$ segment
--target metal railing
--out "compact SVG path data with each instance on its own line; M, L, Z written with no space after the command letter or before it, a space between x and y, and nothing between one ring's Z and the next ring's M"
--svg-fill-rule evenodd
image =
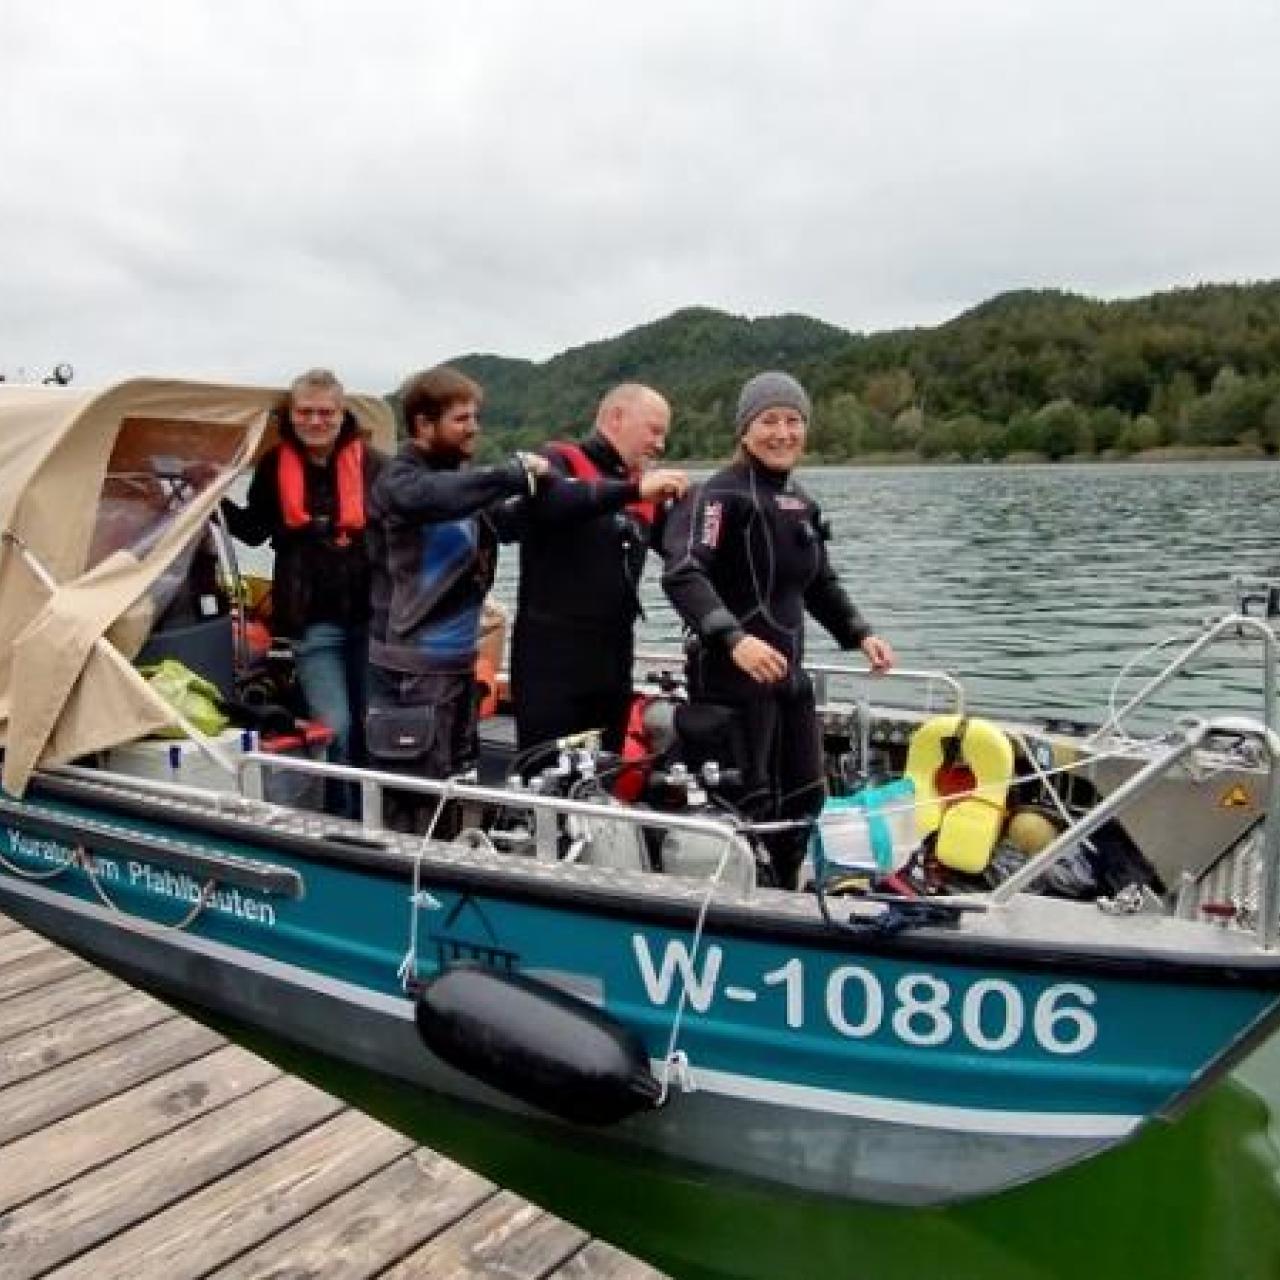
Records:
M1261 722L1243 717L1224 717L1210 721L1196 720L1183 724L1177 741L1059 835L989 894L937 895L930 903L985 909L1002 906L1037 882L1049 869L1196 750L1213 746L1216 738L1236 743L1242 738L1256 740L1268 759L1269 775L1262 864L1262 881L1257 924L1258 945L1274 950L1280 931L1280 734ZM628 824L635 827L690 832L725 841L730 856L741 861L742 884L754 885L755 855L741 828L734 821L644 810L457 781L438 781L307 760L295 760L257 752L244 755L239 764L241 790L248 796L260 795L264 770L281 771L343 780L360 785L364 803L363 827L368 833L381 832L381 795L386 788L435 797L442 802L454 800Z
M1206 632L1170 662L1085 740L1089 746L1113 731L1134 711L1145 704L1188 666L1199 655L1229 633L1234 638L1241 638L1247 631L1263 641L1263 704L1262 721L1268 730L1276 729L1275 716L1277 642L1275 634L1265 621L1242 613L1233 613L1207 625Z
M740 863L741 883L749 889L755 884L755 853L735 821L695 817L610 803L599 803L455 780L439 780L249 751L238 762L238 781L242 795L261 799L266 771L336 779L359 786L362 800L361 829L369 834L392 834L382 824L382 794L387 789L432 797L444 802L452 800L566 816L646 828L685 832L725 841L729 856Z
M807 661L803 668L813 679L816 702L822 704L827 698L827 687L830 676L874 681L906 681L943 685L951 697L954 713L963 714L966 702L966 694L961 681L951 673L941 670L894 668L884 673L874 673L867 667L857 667L836 662ZM677 651L641 650L634 655L636 663L654 666L669 666L682 669L685 661L683 654Z
M1237 742L1242 738L1257 740L1268 760L1268 787L1262 860L1262 883L1257 924L1258 944L1264 949L1273 949L1277 941L1280 912L1280 737L1270 725L1244 717L1222 717L1210 721L1194 720L1183 725L1179 738L1169 749L1152 760L1087 813L1071 825L990 893L993 905L1003 905L1021 891L1030 887L1059 860L1118 814L1129 803L1188 756L1202 747L1212 747L1215 736Z

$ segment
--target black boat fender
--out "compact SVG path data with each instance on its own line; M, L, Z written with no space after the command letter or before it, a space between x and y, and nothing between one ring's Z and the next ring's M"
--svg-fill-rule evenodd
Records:
M612 1124L658 1103L662 1089L650 1071L648 1057L637 1036L608 1014L544 982L513 972L501 972L475 964L451 966L422 984L416 1003L415 1021L425 1046L449 1065L513 1097L571 1122L595 1125Z

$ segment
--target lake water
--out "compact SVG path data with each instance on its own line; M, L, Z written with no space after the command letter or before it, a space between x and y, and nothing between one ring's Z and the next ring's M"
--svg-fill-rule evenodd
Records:
M1280 1268L1280 1039L1264 1046L1174 1125L1153 1127L1124 1149L1003 1195L945 1210L902 1211L785 1200L743 1188L698 1188L647 1166L608 1163L590 1149L556 1149L515 1124L496 1129L453 1107L294 1055L290 1064L535 1200L546 1200L587 1228L682 1278L743 1276L785 1280L1278 1280ZM1280 464L831 469L805 477L835 527L834 558L851 593L909 666L948 669L963 678L976 708L1101 720L1127 662L1144 649L1179 636L1186 641L1233 600L1232 576L1267 574L1280 564ZM1169 711L1260 711L1259 645L1233 642L1161 700ZM645 640L674 643L679 628L659 597L651 570ZM682 1239L710 1240L720 1261L712 1271L693 1271L682 1260ZM499 592L510 598L512 556L508 556ZM1118 696L1132 692L1145 669L1123 682Z
M828 468L803 474L803 483L822 505L832 527L831 555L851 596L880 632L893 642L905 667L948 670L962 679L975 708L1101 721L1114 693L1122 702L1157 668L1140 663L1116 685L1128 662L1150 646L1179 638L1190 644L1206 618L1220 616L1235 600L1232 578L1280 574L1280 463L1232 464L1095 464L1013 467ZM1250 642L1215 648L1154 705L1167 711L1260 711L1260 645ZM645 643L678 645L679 623L659 589L656 565L651 565L642 592L648 617L640 630ZM515 556L508 551L500 571L498 595L509 602L513 594ZM812 631L810 655L836 653L825 633ZM1169 644L1154 656L1166 660L1176 648Z

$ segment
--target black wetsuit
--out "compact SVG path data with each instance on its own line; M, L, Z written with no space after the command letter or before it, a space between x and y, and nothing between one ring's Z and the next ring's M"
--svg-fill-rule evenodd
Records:
M749 460L736 462L711 477L673 509L664 540L665 570L661 583L690 631L688 674L691 700L730 708L738 727L732 738L740 759L720 763L738 765L744 772L743 808L756 819L813 817L821 808L825 793L823 760L812 685L802 669L805 613L809 613L828 630L842 648L856 649L872 630L837 580L826 553L826 530L816 503L788 477ZM747 634L765 641L787 657L790 674L776 685L755 682L732 661L731 650ZM806 831L800 830L766 840L778 883L792 886L805 849Z
M605 746L618 750L631 699L634 622L641 611L637 588L655 531L650 513L638 508L637 484L610 442L595 434L579 446L611 494L611 509L571 528L546 524L522 532L516 620L513 628L512 678L519 749L533 763L533 748L577 731L603 729ZM553 445L545 453L559 474L573 476L572 464Z

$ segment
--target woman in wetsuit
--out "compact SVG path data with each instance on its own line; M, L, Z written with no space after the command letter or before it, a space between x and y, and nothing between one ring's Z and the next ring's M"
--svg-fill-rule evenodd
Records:
M876 672L890 669L895 659L890 643L877 636L847 595L830 565L825 545L828 534L817 505L790 476L803 451L812 406L797 380L782 372L765 372L749 380L741 390L735 420L738 444L733 461L683 500L672 513L665 538L663 587L687 626L690 700L723 707L733 714L744 782L743 810L756 820L813 818L821 809L825 794L823 759L812 685L802 668L804 615L809 612L844 649L861 649ZM799 826L766 839L775 881L782 887L794 887L808 832Z

